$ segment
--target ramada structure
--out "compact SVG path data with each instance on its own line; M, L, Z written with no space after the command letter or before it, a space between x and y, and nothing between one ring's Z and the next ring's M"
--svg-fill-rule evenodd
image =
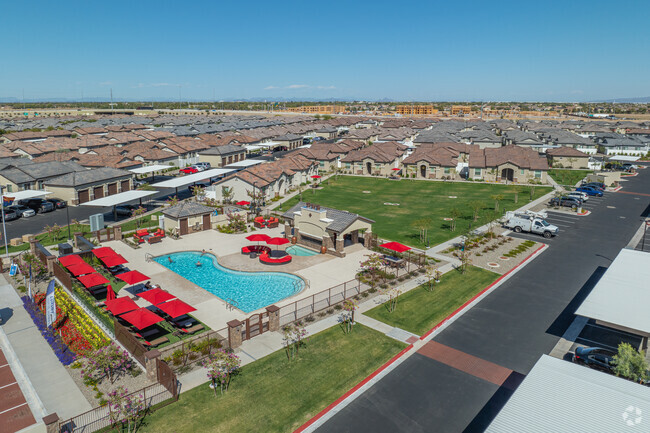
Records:
M293 242L323 251L341 257L345 257L345 247L357 244L363 241L364 245L369 245L373 221L357 214L303 202L300 202L283 214L285 221L285 236Z

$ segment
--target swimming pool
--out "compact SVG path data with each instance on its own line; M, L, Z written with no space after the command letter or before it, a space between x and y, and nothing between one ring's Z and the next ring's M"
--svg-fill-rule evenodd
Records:
M284 250L289 254L295 256L311 256L320 254L320 253L298 245L294 245L289 247L288 247Z
M156 257L153 260L195 284L225 301L232 300L235 307L247 313L265 307L302 291L305 285L304 281L299 277L288 273L276 272L245 272L237 271L221 266L214 255L208 253L203 255L199 252L179 252ZM197 266L197 262L201 262L201 266ZM168 257L172 259L171 264Z

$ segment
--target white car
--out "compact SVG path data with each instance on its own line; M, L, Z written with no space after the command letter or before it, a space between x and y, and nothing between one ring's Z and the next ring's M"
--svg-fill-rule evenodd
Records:
M568 197L573 197L581 199L584 202L588 200L588 194L587 194L583 192L574 191L567 194Z

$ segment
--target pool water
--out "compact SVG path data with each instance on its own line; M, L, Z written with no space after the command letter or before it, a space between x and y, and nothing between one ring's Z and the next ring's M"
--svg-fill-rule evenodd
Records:
M221 266L214 255L208 253L203 255L199 252L179 252L156 257L153 260L225 301L230 302L237 308L247 313L265 307L302 291L305 285L304 281L299 277L288 273L276 272L247 272L237 271ZM173 260L170 264L169 257ZM200 262L201 266L196 265Z
M297 245L292 245L294 246L287 247L285 250L287 253L293 256L311 256L320 254L319 252Z

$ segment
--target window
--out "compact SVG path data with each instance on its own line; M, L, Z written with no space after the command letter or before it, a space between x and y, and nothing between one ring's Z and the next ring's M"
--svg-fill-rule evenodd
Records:
M523 169L520 170L520 175L524 175L525 174L525 170Z
M535 178L536 178L540 179L541 177L541 170L535 170L534 174Z
M324 161L320 161L319 163L319 167L323 168L325 165Z
M13 186L12 184L8 184L7 187L7 192L12 192Z
M375 163L375 167L376 169L380 169L381 168L381 164L379 163Z
M451 171L449 170L451 170L450 167L445 167L444 170L444 174L450 174Z
M482 172L481 168L475 168L474 171L474 176L476 176L480 177L482 173Z
M345 162L345 167L346 169L350 169L351 167L351 163L347 162L346 164Z

